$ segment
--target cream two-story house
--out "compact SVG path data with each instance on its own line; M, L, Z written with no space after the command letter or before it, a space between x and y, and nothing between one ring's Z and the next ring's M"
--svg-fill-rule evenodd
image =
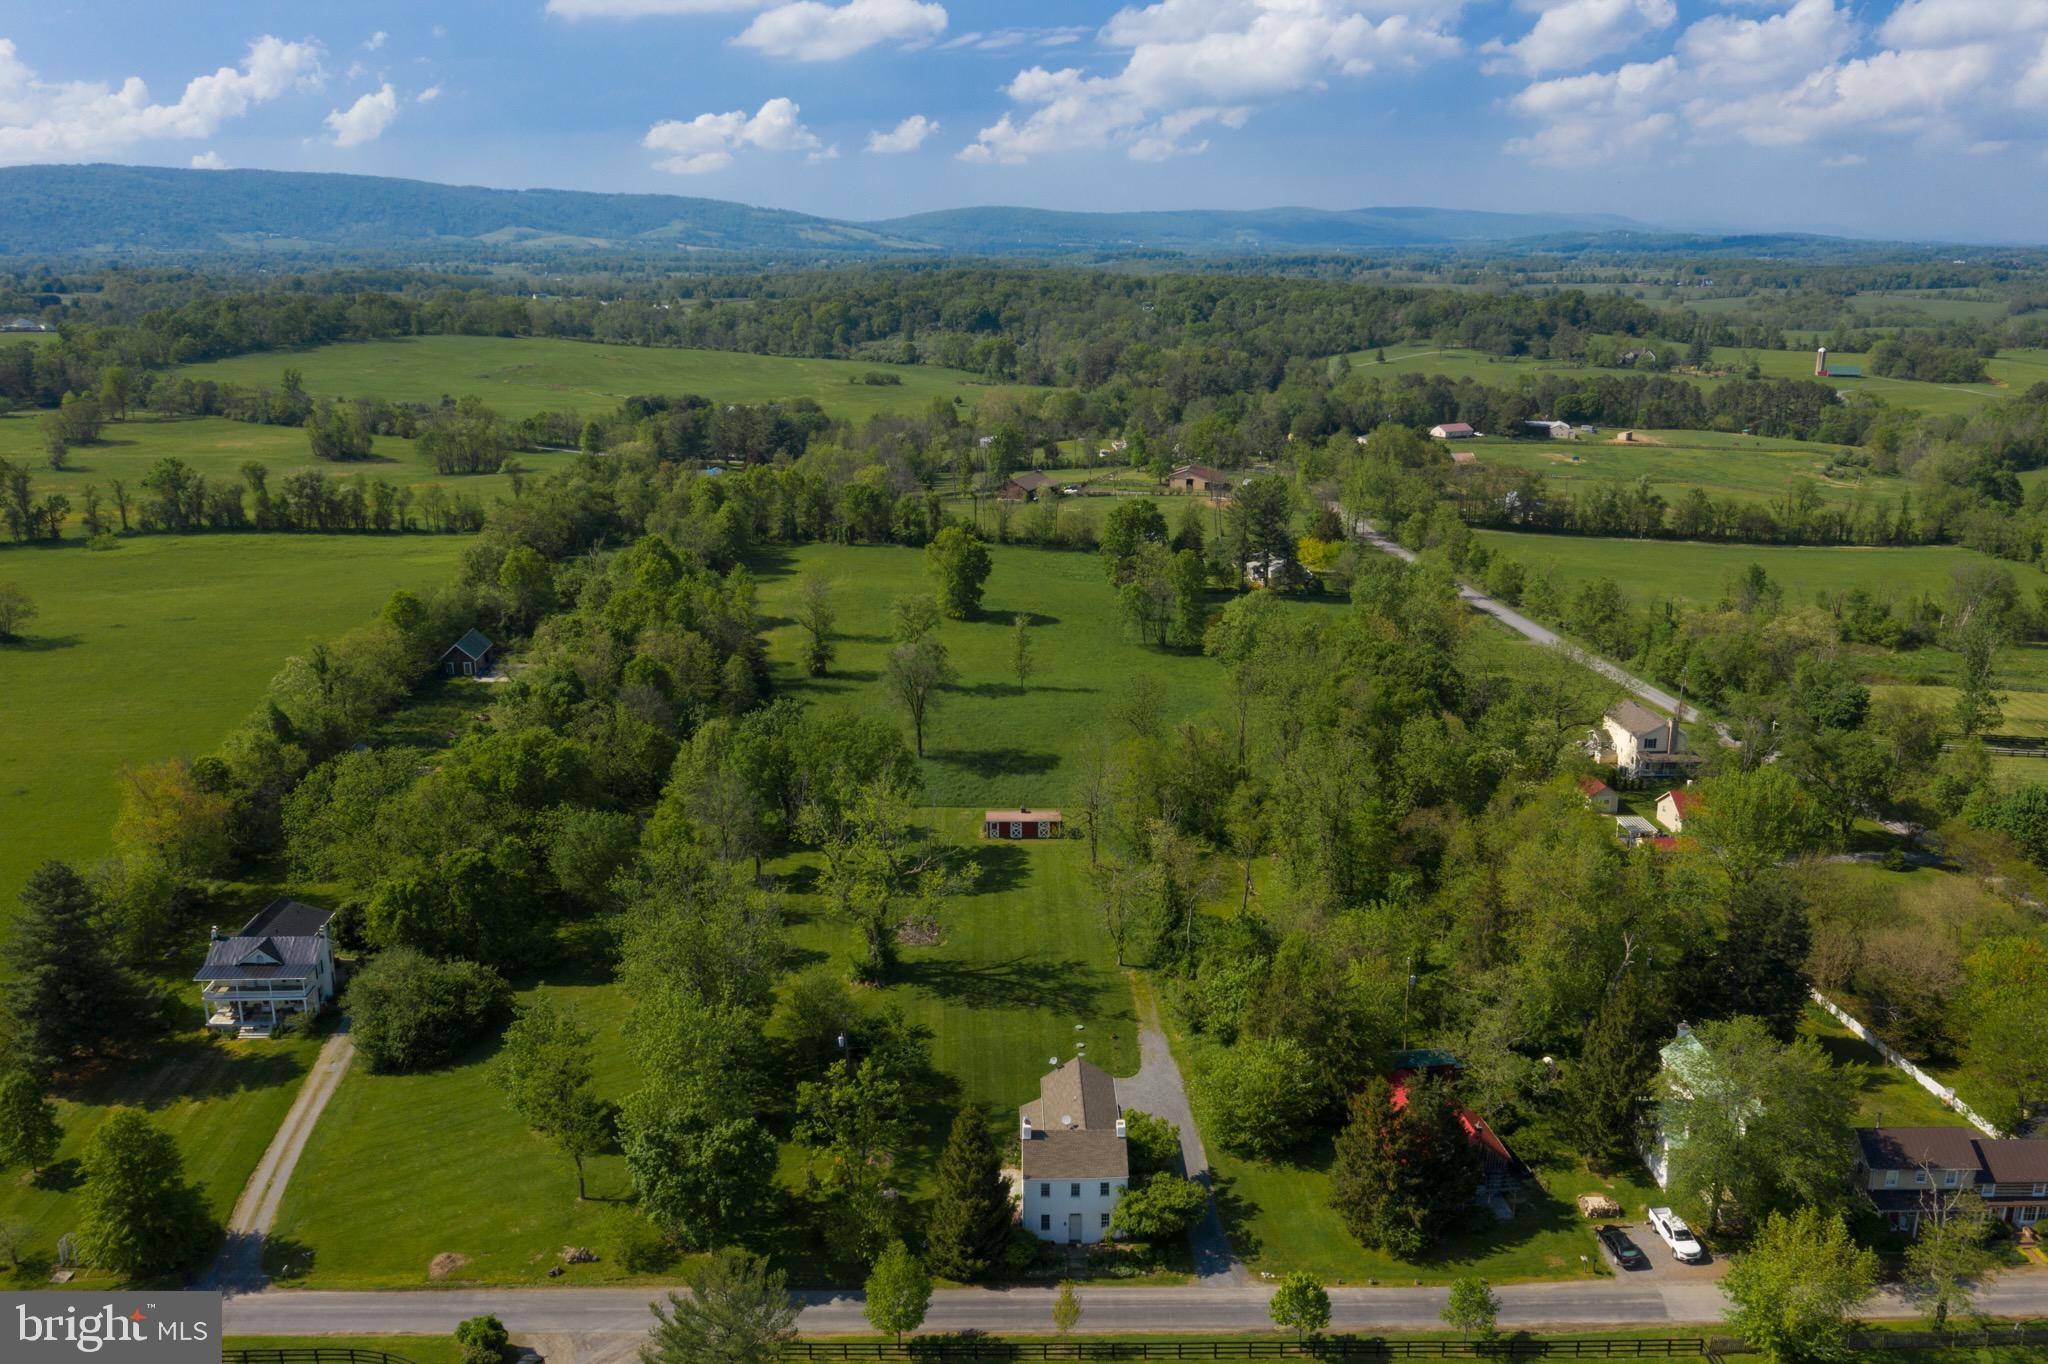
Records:
M1689 749L1686 736L1677 722L1632 700L1624 700L1609 708L1603 718L1603 737L1619 777L1627 783L1688 774L1703 760Z
M1857 1128L1859 1182L1870 1200L1894 1230L1917 1235L1922 1220L1934 1214L1941 1201L1971 1190L1982 1198L1993 1216L2018 1229L2048 1219L2048 1139L1991 1139L1966 1126L1906 1128Z
M1020 1164L1022 1226L1042 1239L1083 1245L1109 1239L1112 1213L1129 1182L1129 1158L1125 1124L1110 1075L1079 1057L1042 1077L1039 1098L1020 1107Z

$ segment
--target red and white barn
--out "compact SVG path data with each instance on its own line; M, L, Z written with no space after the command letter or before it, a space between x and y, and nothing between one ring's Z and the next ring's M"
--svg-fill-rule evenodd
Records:
M1032 810L1028 806L1012 810L987 810L984 816L983 837L991 839L1050 839L1063 837L1063 820L1060 810Z

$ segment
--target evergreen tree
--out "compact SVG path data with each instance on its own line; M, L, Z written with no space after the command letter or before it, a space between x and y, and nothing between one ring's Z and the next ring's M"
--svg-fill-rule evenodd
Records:
M1411 1081L1398 1108L1391 1084L1376 1077L1352 1098L1349 1122L1338 1137L1331 1177L1332 1205L1361 1244L1410 1261L1422 1256L1469 1203L1479 1184L1479 1163L1447 1089L1438 1080Z
M1807 907L1795 887L1781 877L1766 877L1735 888L1730 900L1727 925L1714 977L1721 989L1721 1016L1751 1015L1763 1019L1774 1037L1785 1043L1793 1038L1810 996L1811 982L1805 967L1812 942Z
M1 997L13 1026L17 1060L39 1076L47 1076L79 1056L100 1053L132 1039L151 1016L150 1004L134 976L107 950L92 892L70 866L52 859L33 873L19 898L24 909L3 953L8 982Z
M963 1283L978 1278L996 1264L1008 1240L1012 1223L1012 1199L996 1146L981 1115L970 1107L957 1113L937 1171L937 1189L928 1228L927 1259L934 1273Z
M51 1162L61 1141L62 1131L55 1108L34 1076L17 1068L0 1079L0 1170L24 1166L35 1176Z
M1664 1032L1644 981L1631 971L1615 982L1584 1030L1578 1059L1568 1070L1566 1121L1578 1150L1592 1163L1633 1160L1652 1100L1652 1086L1659 1069L1658 1040Z
M214 1232L196 1187L186 1181L175 1142L139 1110L121 1108L96 1131L81 1160L85 1181L74 1240L84 1262L123 1276L174 1269L188 1264L209 1242Z

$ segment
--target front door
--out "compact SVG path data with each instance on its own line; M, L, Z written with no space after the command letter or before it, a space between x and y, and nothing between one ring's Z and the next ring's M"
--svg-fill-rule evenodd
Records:
M1074 1212L1069 1214L1068 1231L1068 1239L1070 1244L1078 1244L1082 1241L1083 1215L1079 1212Z

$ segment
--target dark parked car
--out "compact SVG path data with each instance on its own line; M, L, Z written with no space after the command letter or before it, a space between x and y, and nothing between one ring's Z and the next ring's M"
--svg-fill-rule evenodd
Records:
M1597 1238L1613 1259L1619 1268L1625 1271L1646 1269L1649 1262L1643 1252L1635 1245L1621 1228L1610 1225L1602 1225L1595 1230Z

